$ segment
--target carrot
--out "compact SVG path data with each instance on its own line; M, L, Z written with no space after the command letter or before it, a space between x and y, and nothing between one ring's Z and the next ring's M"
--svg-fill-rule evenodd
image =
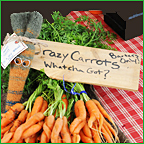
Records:
M77 106L79 113L78 117L82 120L85 120L86 118L86 109L83 101L82 100L78 100L75 104L75 106Z
M24 105L20 103L17 103L11 107L5 114L5 115L1 120L1 127L4 127L10 123L16 118L20 111L22 111L24 109Z
M8 133L5 135L4 136L1 140L1 143L8 143L12 137L14 133L15 132L12 132Z
M100 113L99 117L100 115L100 119L98 120L99 122L99 128L98 126L99 133L101 130L102 126L104 122L104 118L102 114Z
M24 139L20 139L17 143L24 143Z
M56 143L62 143L62 140L59 134L58 138L58 142Z
M99 110L105 118L107 118L115 127L115 124L113 120L106 111L97 100L93 99L92 99L97 106Z
M31 117L31 113L30 111L27 115L26 121Z
M78 110L79 114L77 114L77 116L73 121L70 126L70 132L73 133L75 129L79 124L81 122L84 120L86 120L86 111L84 103L82 100L78 100L75 104Z
M21 137L23 139L24 139L33 135L40 131L42 127L43 126L39 124L35 124L33 125L24 131Z
M104 122L111 132L115 137L119 142L119 139L116 133L116 132L110 124L104 119Z
M112 118L111 117L101 105L102 104L98 103L100 102L94 99L93 100L95 104L96 104L99 109L99 110L105 118L106 118L112 123L116 130L118 132L117 128ZM118 138L117 136L117 140L120 140Z
M3 136L4 136L9 133L9 130L5 132Z
M95 142L91 139L93 138L90 138L84 135L84 134L81 129L80 133L80 137L82 141L82 142L87 143L93 143Z
M87 121L82 129L83 132L86 137L92 138L92 133L89 127Z
M43 125L43 129L47 137L47 142L49 142L51 137L51 133L52 133L50 129L46 124L45 122Z
M55 119L54 115L49 115L49 116L45 118L46 125L48 126L51 131L52 131L55 121Z
M62 142L65 143L71 143L71 138L70 133L68 127L68 122L66 117L64 115L62 119L63 119L63 125L61 131Z
M79 134L80 130L83 128L86 123L86 120L85 120L80 123L79 124L75 129L73 133L74 134Z
M12 126L13 126L13 122L9 123L6 127L1 128L1 134L3 134L8 131L9 131Z
M1 113L1 120L4 116L5 118L5 113Z
M36 124L38 124L42 127L43 127L44 121L42 121L44 120L40 121Z
M47 136L44 130L41 135L40 143L47 143Z
M64 102L66 106L66 111L68 106L68 101L66 95L64 93L61 98L63 102ZM64 108L64 105L62 105L62 108Z
M104 122L103 126L109 135L112 140L114 141L113 136L106 124Z
M46 100L43 100L42 108L41 108L40 112L44 113L47 108L48 108L48 104Z
M1 140L3 138L4 134L1 134Z
M28 119L25 123L18 127L14 134L12 141L14 143L16 143L21 137L23 132L30 127L40 121L44 119L44 114L40 112L39 112L35 114Z
M113 142L109 135L103 126L102 127L102 132L104 137L108 143L113 143Z
M40 112L43 104L43 98L40 96L38 96L35 101L31 112L31 116L32 116L37 113Z
M79 112L78 105L76 102L74 106L74 111L77 118L79 116Z
M101 131L101 128L103 123L103 119L104 119L99 110L95 104L94 101L90 100L89 99L86 103L86 107L90 115L90 118L88 122L88 125L91 129L93 124L93 123L96 119L97 120L100 122L99 125L99 131Z
M31 136L30 135L28 143L36 143L37 134L35 134Z
M54 115L50 115L45 118L45 122L43 126L43 128L47 136L47 141L48 143L51 137L51 133L54 126L55 120L55 119Z
M41 139L41 132L42 134L41 130L38 134L37 132L36 143L39 143Z
M102 142L97 128L93 123L92 130L91 128L93 138L95 143L101 143Z
M11 127L10 132L15 132L15 131L21 124L25 122L28 112L27 110L22 110L18 117L14 122L13 126Z
M53 143L57 143L59 140L59 135L61 131L63 124L63 119L62 118L58 118L55 123L51 134L51 142Z
M31 116L31 112L30 112L27 114L26 123L28 120ZM27 143L29 143L30 137L26 138L23 140Z
M72 143L79 143L81 139L79 134L74 134L72 137Z

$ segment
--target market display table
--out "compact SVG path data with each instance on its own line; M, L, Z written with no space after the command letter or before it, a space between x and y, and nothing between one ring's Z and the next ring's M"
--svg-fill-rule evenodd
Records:
M139 78L139 88L137 92L135 92L123 90L111 88L98 86L94 86L96 94L97 94L101 102L104 106L105 108L110 114L119 127L124 133L131 141L133 143L143 143L143 35L134 38L129 40L125 41L119 36L117 34L117 38L114 42L114 44L109 44L105 42L104 43L113 47L117 49L118 51L125 52L133 53L141 55L140 80ZM98 14L96 15L92 14L88 11L72 11L66 16L70 16L71 20L75 20L77 18L82 15L86 15L92 19L100 21L104 26L105 30L108 31L115 33L104 21L104 15L102 14Z

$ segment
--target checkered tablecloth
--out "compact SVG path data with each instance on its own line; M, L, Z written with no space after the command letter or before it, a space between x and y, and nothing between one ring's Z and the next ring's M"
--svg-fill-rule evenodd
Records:
M119 127L131 141L133 143L143 143L143 35L135 37L135 38L125 41L117 35L117 39L111 46L122 52L126 52L140 54L141 56L140 78L139 81L139 88L137 92L128 91L117 89L105 87L98 86L94 86L96 94L99 96L100 100L106 109L110 114ZM92 14L88 11L72 11L66 16L71 16L71 20L74 20L80 16L83 15L89 16L92 19L96 19L99 21L101 21L104 26L105 30L116 33L104 22L104 18L103 14L95 15Z

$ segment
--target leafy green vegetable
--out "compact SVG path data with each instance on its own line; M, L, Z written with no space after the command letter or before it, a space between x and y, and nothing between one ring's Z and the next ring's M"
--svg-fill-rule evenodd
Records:
M46 20L43 22L41 31L38 38L40 39L65 43L77 45L87 46L97 48L110 49L114 49L102 43L102 41L109 40L110 43L111 41L116 39L116 35L114 33L110 33L108 30L107 33L104 29L102 24L96 20L91 19L88 17L84 15L85 16L81 16L74 21L74 22L69 19L69 17L64 17L60 14L59 10L58 12L54 12L52 15L54 22L51 24ZM85 26L77 23L81 23L79 22L87 23L87 25Z

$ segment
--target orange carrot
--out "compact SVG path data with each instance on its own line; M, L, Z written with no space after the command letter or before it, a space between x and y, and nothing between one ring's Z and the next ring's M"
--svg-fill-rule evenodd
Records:
M24 143L24 139L20 139L17 143Z
M41 108L40 112L44 113L47 108L48 108L48 104L46 100L43 100L42 108Z
M46 125L46 123L43 124L43 129L47 137L47 142L49 142L51 137L51 132L50 128Z
M42 134L41 130L38 134L37 132L36 143L39 143L41 139L41 132Z
M53 143L57 143L59 140L59 138L58 138L62 128L63 124L63 119L62 118L58 118L55 123L51 134L51 142Z
M62 119L63 119L63 125L61 131L62 142L65 143L71 143L71 138L70 133L68 127L68 122L66 117L64 115Z
M1 120L1 127L4 127L10 123L16 118L19 113L20 112L24 109L24 105L20 103L17 103L11 107L5 114L5 115Z
M83 132L86 137L92 138L92 133L89 127L87 121L86 123L82 129Z
M90 138L84 135L84 134L81 129L80 133L80 137L82 141L82 142L87 143L93 143L95 142L91 139L93 138Z
M62 140L59 134L57 143L62 143Z
M102 127L102 132L104 137L108 143L113 143L113 142L109 135L103 126Z
M72 137L72 143L79 143L81 139L79 134L74 134Z
M30 135L28 143L36 143L37 134L35 134L31 136Z
M30 111L27 115L26 121L31 117L31 113Z
M49 116L45 118L46 125L48 126L51 131L52 131L53 127L54 127L55 119L54 115L49 115Z
M1 140L3 138L4 134L1 134Z
M86 107L90 115L90 117L88 122L88 126L91 128L92 128L93 122L96 120L100 121L99 128L100 131L101 129L101 127L103 123L103 118L99 110L95 104L92 100L88 100L86 103Z
M73 133L74 134L79 134L80 130L83 128L86 123L86 120L85 120L80 123L79 124L75 129Z
M14 133L15 132L12 132L8 133L5 135L4 136L1 140L1 143L8 143L12 137Z
M79 113L78 117L82 120L85 120L86 118L86 109L83 101L82 100L78 100L75 104L75 106L77 106Z
M68 101L66 95L64 93L61 98L63 102L64 102L66 106L66 111L68 106ZM62 108L64 108L64 105L62 105Z
M54 126L55 120L55 119L54 115L50 115L46 117L45 118L45 122L43 126L43 128L47 136L47 141L48 143L51 137L51 133ZM43 133L43 135L44 135L44 134Z
M74 111L77 118L79 115L79 111L78 104L76 102L74 106Z
M43 99L40 95L39 97L37 97L35 101L31 112L31 116L32 116L37 113L40 112L43 104Z
M104 122L111 132L115 137L119 142L119 139L116 132L110 124L104 119Z
M27 114L26 123L28 120L31 116L31 112L30 112ZM30 137L26 138L23 140L27 143L29 143L30 139Z
M99 114L100 118L98 121L99 122L99 126L98 129L100 133L102 126L104 122L104 118L102 114L101 113Z
M40 121L44 119L44 114L40 112L37 113L32 116L23 124L17 128L12 139L12 143L16 143L21 137L24 131L33 125Z
M33 125L24 131L21 137L23 139L28 138L32 136L35 137L35 134L40 131L43 125L43 121L42 121L38 122L38 123Z
M99 110L105 118L107 118L115 127L115 124L113 120L110 116L106 111L97 100L93 99L92 99L97 106Z
M1 113L1 120L4 116L5 118L5 113Z
M113 140L113 136L106 124L104 122L103 126L109 135L112 140Z
M25 143L29 143L30 137L24 139Z
M78 116L77 114L78 118L77 116L73 121L70 126L70 132L73 133L75 129L79 124L81 122L84 120L86 120L86 111L84 103L82 100L78 100L75 104L76 105L79 112Z
M41 135L40 143L47 143L47 136L44 130Z
M98 128L94 125L98 125L97 124L98 123L93 124L92 129L91 128L93 138L95 143L102 143L98 130Z
M9 130L11 130L9 129L13 126L13 122L9 123L6 127L1 128L1 134L3 134Z
M22 110L17 119L15 120L13 125L11 129L10 128L10 132L15 132L15 131L21 124L25 122L28 112L27 110Z
M29 128L24 131L21 137L23 139L24 139L33 135L40 131L42 127L38 124L35 124L33 125Z
M42 121L44 120L40 121L36 124L38 124L42 127L43 127L44 121Z
M109 123L105 120L104 121L104 122L110 130L115 137L116 133L116 132Z

